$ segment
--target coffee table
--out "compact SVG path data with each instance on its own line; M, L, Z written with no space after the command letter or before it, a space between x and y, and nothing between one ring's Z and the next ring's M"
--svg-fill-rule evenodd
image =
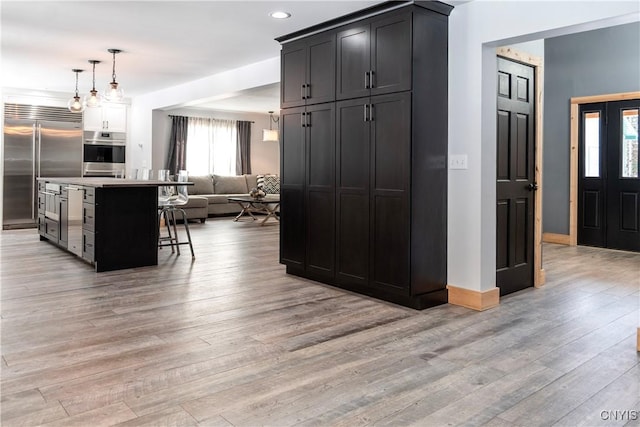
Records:
M242 210L234 219L234 221L238 221L242 216L247 215L251 217L254 221L258 219L252 213L263 213L267 216L261 221L261 225L263 225L267 222L269 218L273 218L279 221L279 217L275 214L280 204L280 199L279 195L268 195L259 199L248 196L231 197L227 198L229 202L234 202L241 206Z

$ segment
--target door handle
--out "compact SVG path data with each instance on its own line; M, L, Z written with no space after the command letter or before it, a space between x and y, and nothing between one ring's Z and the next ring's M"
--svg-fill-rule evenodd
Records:
M370 88L369 79L369 71L366 71L365 73L365 77L364 81L365 85L365 89L369 89Z
M367 122L368 120L368 105L370 104L364 104L363 106L364 116L363 121Z
M301 87L301 97L302 99L306 99L306 84L302 84Z
M301 127L306 127L306 114L307 113L303 112L301 114Z
M538 190L538 186L537 183L531 183L526 186L526 188L527 190L532 191L536 191Z
M369 72L369 88L373 88L375 87L374 78L374 72L375 71L371 70Z
M305 91L306 100L311 98L310 89L311 84L306 84Z

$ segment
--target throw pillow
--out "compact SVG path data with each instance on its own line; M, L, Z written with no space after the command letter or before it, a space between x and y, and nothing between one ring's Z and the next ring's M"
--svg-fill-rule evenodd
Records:
M280 179L278 175L264 175L264 185L263 190L268 194L280 194Z
M263 189L264 185L264 175L257 175L257 188L259 189Z

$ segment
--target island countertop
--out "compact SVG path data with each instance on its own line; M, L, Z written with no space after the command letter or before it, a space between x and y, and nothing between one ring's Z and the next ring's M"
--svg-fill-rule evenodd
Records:
M76 185L86 187L100 188L117 187L146 187L169 186L173 186L179 184L176 182L169 181L147 180L123 179L117 178L111 178L89 177L85 178L79 177L39 177L38 180L52 183ZM179 185L185 185L189 186L194 184L191 182L180 182Z

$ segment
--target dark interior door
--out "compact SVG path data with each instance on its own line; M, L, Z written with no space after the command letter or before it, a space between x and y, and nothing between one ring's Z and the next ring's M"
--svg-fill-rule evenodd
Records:
M606 170L607 164L603 160L603 152L606 152L606 103L582 104L579 110L581 120L579 134L578 199L578 227L577 244L602 247L606 247L605 230Z
M607 141L607 221L606 234L607 246L611 248L634 251L640 251L640 232L639 228L640 218L640 187L638 141L638 115L640 108L640 100L608 102L607 111L608 118Z
M578 205L578 244L632 251L640 251L640 185L638 151L638 113L640 109L640 100L629 100L612 102L587 104L580 105Z
M497 101L497 193L496 280L501 296L533 286L533 272L534 191L538 188L535 182L534 131L535 126L534 103L534 71L532 67L502 58L498 58Z

